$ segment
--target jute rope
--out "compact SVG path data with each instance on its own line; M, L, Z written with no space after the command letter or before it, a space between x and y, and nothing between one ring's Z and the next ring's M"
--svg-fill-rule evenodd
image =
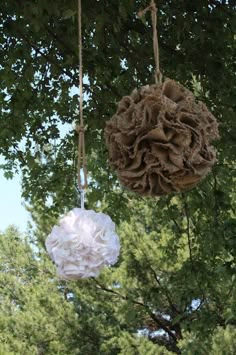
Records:
M78 133L78 185L81 195L81 207L83 207L84 190L87 186L87 166L85 148L85 137L84 130L83 107L83 78L82 43L82 18L81 14L82 10L81 5L81 0L78 0L78 34L79 38L78 42L79 58L79 80L80 96L79 107L80 105L79 125L76 129ZM82 176L83 174L83 183L82 180Z
M145 15L147 13L145 12L151 11L152 24L153 32L153 47L155 63L155 83L157 84L161 84L162 80L162 75L160 70L159 51L159 47L157 29L157 8L154 0L151 0L150 5L146 8L138 13L138 16L141 17Z

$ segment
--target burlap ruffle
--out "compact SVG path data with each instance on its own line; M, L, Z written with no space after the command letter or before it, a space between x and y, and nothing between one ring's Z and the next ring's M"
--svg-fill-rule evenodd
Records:
M201 101L196 101L194 95L184 87L174 81L168 79L161 86L155 85L145 86L138 90L134 90L130 96L126 96L119 102L116 114L106 123L105 136L111 165L116 171L120 182L129 189L142 195L161 195L173 192L179 192L193 187L204 177L208 174L216 160L215 151L210 144L212 140L218 137L218 125L215 118Z

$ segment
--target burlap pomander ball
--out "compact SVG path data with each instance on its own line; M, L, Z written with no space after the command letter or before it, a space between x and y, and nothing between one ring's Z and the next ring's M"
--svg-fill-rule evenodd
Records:
M114 168L121 183L129 189L142 195L149 195L154 196L183 191L192 188L209 173L216 160L215 151L210 142L218 137L218 125L216 119L209 111L204 103L196 100L192 92L174 81L168 79L161 85L155 85L145 86L138 90L134 90L130 96L126 96L119 102L117 112L106 124L105 133L106 143L108 148L110 164Z

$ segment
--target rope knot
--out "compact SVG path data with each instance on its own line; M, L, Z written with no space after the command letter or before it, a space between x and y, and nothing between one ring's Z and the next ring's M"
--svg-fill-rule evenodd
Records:
M76 127L76 131L78 134L86 132L85 131L85 130L84 126L80 125Z
M140 17L144 16L149 10L151 13L152 22L153 34L153 47L155 63L156 68L155 69L155 82L160 85L162 81L162 75L160 71L159 56L159 48L157 30L157 9L156 4L154 0L151 0L150 5L148 6L144 9L138 12L138 16Z

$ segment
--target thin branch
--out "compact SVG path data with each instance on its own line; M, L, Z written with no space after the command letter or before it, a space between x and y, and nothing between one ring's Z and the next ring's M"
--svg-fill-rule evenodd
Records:
M188 244L189 254L191 265L192 270L199 289L202 295L202 297L205 301L206 300L206 296L204 291L201 286L198 276L197 271L195 267L194 262L192 251L191 241L190 228L190 220L186 198L184 195L185 194L182 194L184 202L184 211L187 221L187 232Z
M116 296L124 300L127 300L127 297L118 292L113 290L113 289L108 288L100 283L99 283L97 279L92 279L97 285L98 287L97 288L104 291L111 293Z
M149 310L148 306L143 303L132 299L128 297L123 295L119 292L115 291L112 289L108 288L100 283L95 279L93 279L95 283L99 286L98 289L111 293L120 298L123 300L129 300L134 304L138 305L146 309L149 315L156 323L162 329L176 342L177 342L177 338L175 335L169 328L171 325L171 324L168 320L162 319Z
M63 52L73 55L75 59L76 57L76 60L78 56L77 53L72 50L65 41L63 41L62 37L57 35L54 31L52 31L51 27L47 25L45 28L49 35L63 47Z
M23 40L39 54L47 60L47 62L48 62L54 65L59 69L60 69L61 73L62 73L67 76L71 79L74 84L75 82L75 78L73 74L69 71L65 69L64 69L59 65L57 61L54 60L42 51L33 43L20 31L19 32Z
M172 217L171 219L174 223L177 228L179 233L182 234L183 232L182 228L180 227L176 220Z
M150 316L160 327L162 329L173 339L176 344L178 340L176 336L164 323L165 321L165 323L168 321L161 319L151 312L149 314Z
M172 302L171 298L167 290L166 289L164 293L163 291L163 287L160 280L159 280L157 275L155 271L150 264L149 267L155 278L155 279L161 290L164 294L167 299L168 302L172 310L177 314L181 314L181 312L177 309L176 305Z
M217 195L216 193L217 189L217 178L215 173L213 173L214 185L213 190L214 188L214 222L216 229L219 225L219 222L218 217L219 207Z

